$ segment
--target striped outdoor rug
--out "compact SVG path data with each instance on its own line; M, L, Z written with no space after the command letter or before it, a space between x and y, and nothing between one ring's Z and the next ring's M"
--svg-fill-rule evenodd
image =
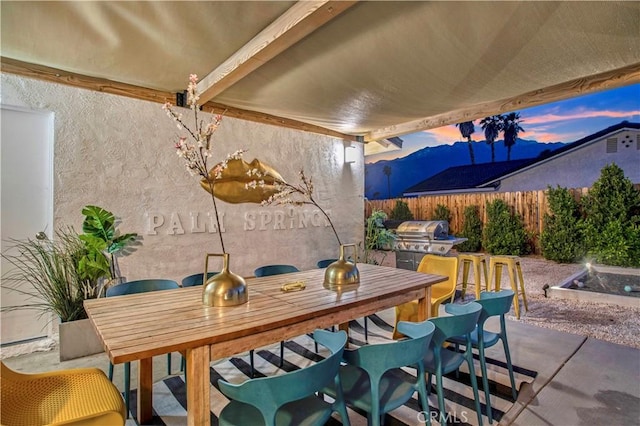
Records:
M280 361L278 343L255 351L256 377L269 376L295 370L311 364L323 358L328 352L320 346L320 354L315 353L313 340L308 336L301 336L285 343L285 360L282 368L278 368ZM169 426L186 424L186 389L183 375L174 375L154 384L153 393L154 418L152 424ZM449 423L459 425L477 425L477 418L474 409L473 394L466 365L464 362L460 371L446 376L444 380L445 398ZM218 390L217 380L221 378L230 382L238 383L247 380L250 375L250 369L248 352L237 356L217 361L211 364L210 372L211 390L211 425L218 425L218 415L229 400ZM493 359L486 359L494 420L499 420L513 404L508 371L504 362ZM388 414L385 422L386 426L424 425L424 415L415 394L413 399L403 406ZM391 342L393 309L369 317L368 326L369 344ZM350 323L350 344L357 346L365 344L363 323L361 319ZM523 382L532 382L538 373L515 365L516 387L520 388ZM480 397L484 423L488 424L485 401L481 378L479 362L476 358L475 368L478 379ZM357 426L366 425L366 414L349 409L349 417L352 425ZM432 419L438 419L437 398L434 378L429 402ZM136 414L136 390L131 390L131 413ZM338 419L332 419L328 425L342 425ZM409 374L416 374L414 369L405 369Z

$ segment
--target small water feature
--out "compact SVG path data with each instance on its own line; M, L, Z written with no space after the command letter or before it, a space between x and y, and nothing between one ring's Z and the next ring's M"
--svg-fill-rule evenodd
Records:
M549 297L555 298L614 304L622 306L640 307L640 269L614 267L586 264L584 269L566 279L557 286L550 287L548 293Z

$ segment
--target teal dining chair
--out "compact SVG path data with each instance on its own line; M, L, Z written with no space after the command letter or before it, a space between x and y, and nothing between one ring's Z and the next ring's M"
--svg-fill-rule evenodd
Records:
M278 264L272 265L266 265L259 267L254 270L254 276L259 277L270 276L295 272L299 272L298 268L292 265ZM250 357L250 365L251 377L253 378L255 373L254 364L254 354L255 350L251 349L249 353ZM280 341L280 362L279 367L282 368L284 360L284 341Z
M366 345L354 350L344 350L343 359L347 364L340 367L340 379L344 399L346 404L366 412L368 420L367 425L380 426L384 414L402 406L417 391L423 412L429 413L423 361L436 327L428 320L420 323L404 322L398 323L398 328L401 333L409 338L390 343ZM418 369L415 377L402 371L401 367L412 367ZM332 386L322 392L335 398L337 394L336 388ZM426 423L430 424L430 416L426 415Z
M324 268L325 268L331 264L332 263L337 261L339 259L324 259L317 262L317 267L321 269Z
M475 301L483 307L477 324L475 329L470 335L472 347L478 349L487 410L487 416L491 424L493 421L486 365L485 348L493 346L501 339L504 351L511 384L512 396L515 402L517 398L515 382L512 363L507 339L505 314L510 311L515 292L511 290L502 290L497 292L484 292L480 293L480 299ZM488 319L494 316L500 316L500 331L496 333L484 329L485 324ZM451 337L448 341L454 343L457 351L459 345L465 345L466 339L462 336Z
M450 303L445 305L445 311L451 316L443 316L429 319L435 327L429 350L424 359L424 367L427 372L428 378L427 388L431 390L432 374L436 375L436 382L438 402L438 406L440 413L440 424L446 424L446 414L444 400L443 375L458 370L461 364L466 361L469 369L470 378L473 391L475 407L479 425L482 425L482 416L478 393L477 379L475 374L471 344L471 334L475 329L483 307L474 301L463 305ZM467 345L464 354L445 348L445 342L455 336L463 336Z
M106 289L105 296L110 297L164 290L176 289L180 288L176 281L165 279L142 279L144 280L129 281ZM129 417L130 378L130 362L126 362L124 366L124 376L125 402L127 417ZM113 381L113 374L114 366L110 361L109 366L109 379ZM167 354L169 365L171 360L171 354ZM131 314L134 315L133 311Z
M347 335L344 331L332 332L317 329L313 334L313 339L331 351L330 356L310 366L279 375L248 380L240 384L231 384L222 379L218 380L219 390L231 400L221 411L219 417L219 426L234 425L238 426L253 425L279 426L286 425L324 425L335 411L339 414L343 425L350 426L345 403L342 397L339 370ZM332 384L338 391L333 403L326 402L315 393Z
M267 265L259 267L254 270L254 275L257 277L261 277L282 274L295 272L299 272L298 268L292 265L276 264L272 265Z
M203 281L204 273L196 273L183 278L181 282L182 287L187 287L203 285ZM209 271L211 272L207 272L207 279L211 278L214 275L218 274L218 272Z

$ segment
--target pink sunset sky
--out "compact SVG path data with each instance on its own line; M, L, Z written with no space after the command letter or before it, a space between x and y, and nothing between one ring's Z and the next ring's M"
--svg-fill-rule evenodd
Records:
M519 133L519 138L537 141L543 143L560 142L569 143L625 120L633 122L640 122L640 83L620 88L605 91L517 111L523 121L521 125L526 131ZM458 128L452 125L402 136L403 150L368 156L365 161L369 163L403 157L425 147L452 144L461 140ZM484 141L484 134L478 120L474 120L475 132L471 137L476 141ZM497 139L502 141L502 134Z

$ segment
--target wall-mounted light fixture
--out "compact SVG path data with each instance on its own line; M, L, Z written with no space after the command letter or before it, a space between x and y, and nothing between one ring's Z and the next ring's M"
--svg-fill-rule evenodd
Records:
M357 159L358 155L357 147L353 146L348 146L346 147L345 148L345 163L355 163Z

